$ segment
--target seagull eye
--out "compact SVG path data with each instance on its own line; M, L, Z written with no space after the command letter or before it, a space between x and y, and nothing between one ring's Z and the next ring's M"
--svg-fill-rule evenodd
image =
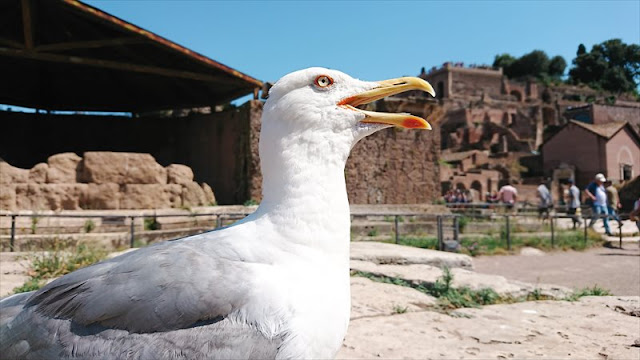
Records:
M334 80L330 77L326 75L321 75L317 77L316 76L315 82L314 80L315 85L321 88L326 88L330 86L334 83Z

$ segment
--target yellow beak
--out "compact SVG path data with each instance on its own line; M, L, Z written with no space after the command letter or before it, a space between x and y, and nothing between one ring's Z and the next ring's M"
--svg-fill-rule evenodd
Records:
M414 77L404 77L376 82L380 85L375 88L342 100L337 104L346 108L363 113L366 117L360 122L367 123L371 123L386 124L406 128L431 129L430 124L425 120L419 117L404 113L384 113L361 110L356 108L356 106L369 103L381 99L385 97L412 90L421 90L426 92L435 97L435 92L432 86L426 81L420 78Z

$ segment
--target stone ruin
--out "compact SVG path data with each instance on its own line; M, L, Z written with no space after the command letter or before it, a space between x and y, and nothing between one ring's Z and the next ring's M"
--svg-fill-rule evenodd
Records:
M17 168L0 159L0 209L9 211L26 210L40 211L45 210L117 209L152 209L189 207L215 204L215 196L210 186L205 183L199 184L193 180L194 176L192 168L175 163L163 168L150 154L117 152L85 152L82 158L74 153L61 153L49 157L47 163L40 163L29 169Z

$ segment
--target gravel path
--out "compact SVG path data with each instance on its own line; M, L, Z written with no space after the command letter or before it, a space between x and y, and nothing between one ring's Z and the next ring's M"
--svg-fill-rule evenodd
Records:
M513 255L505 256L483 256L474 258L474 264L476 272L501 275L511 279L534 283L541 283L556 284L574 288L581 288L596 285L608 289L615 295L625 295L640 296L640 251L637 243L624 244L623 249L611 248L595 248L582 252L573 251L548 253L538 256Z

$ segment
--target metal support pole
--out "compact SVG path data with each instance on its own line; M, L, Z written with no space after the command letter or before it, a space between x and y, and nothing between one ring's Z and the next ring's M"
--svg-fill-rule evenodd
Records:
M438 250L442 251L444 249L442 229L442 219L440 215L438 215L437 218L437 225L436 223L437 229L438 249Z
M510 228L510 216L508 215L505 216L506 226L506 235L507 247L508 251L511 251L511 247Z
M618 223L619 225L618 230L619 228L619 247L620 249L624 248L622 246L622 226L621 228L620 223Z
M134 246L135 234L135 223L134 225L135 220L135 216L130 216L131 223L130 224L130 248L133 248Z
M550 220L551 238L551 247L554 248L555 246L555 241L554 224L554 217L552 216L550 216Z
M399 232L398 215L396 215L394 216L395 234L395 243L398 244L399 242Z
M453 219L453 236L455 241L458 242L459 242L459 219L456 215Z
M16 215L12 215L11 218L11 228L10 247L10 251L12 252L16 251L14 250L15 242L15 231Z
M583 218L584 222L584 244L586 247L587 239L587 219L585 218Z

